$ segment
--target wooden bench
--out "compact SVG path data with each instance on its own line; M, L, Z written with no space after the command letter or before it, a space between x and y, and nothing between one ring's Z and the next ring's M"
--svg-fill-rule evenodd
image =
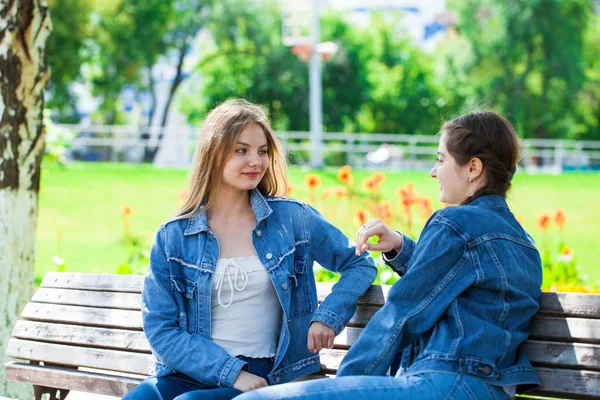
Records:
M64 399L70 389L114 396L122 396L145 378L150 350L142 329L140 298L143 276L63 273L46 273L40 288L22 313L9 342L7 352L9 356L27 362L10 362L5 365L6 380L25 382L34 385L36 399L41 398L42 393L51 393L52 398ZM543 385L535 394L563 398L600 399L600 295L572 293L544 293L540 313L534 318L526 347ZM336 338L334 349L322 351L322 373L334 375L348 347L355 342L365 324L382 305L390 286L373 286L360 301L359 308L343 333ZM318 283L318 291L320 300L330 292L331 284Z

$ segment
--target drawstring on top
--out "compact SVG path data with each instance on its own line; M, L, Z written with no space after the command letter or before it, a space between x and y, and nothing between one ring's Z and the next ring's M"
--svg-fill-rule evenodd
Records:
M232 304L233 300L233 295L234 289L239 292L243 291L246 287L248 282L248 276L247 272L242 269L237 263L232 260L226 260L227 264L221 275L220 275L216 285L217 293L217 299L220 306L227 308ZM221 291L223 286L223 282L227 274L228 283L230 290L230 296L229 303L226 305L222 303L221 298ZM234 269L235 274L232 280L232 276L230 272L230 267ZM238 286L238 276L242 282L243 280L243 286Z

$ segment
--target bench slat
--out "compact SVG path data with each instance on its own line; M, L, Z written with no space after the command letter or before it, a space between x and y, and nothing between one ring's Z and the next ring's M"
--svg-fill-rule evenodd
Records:
M591 344L548 342L530 340L524 343L523 348L528 355L532 363L537 366L567 368L600 371L600 346Z
M552 369L537 367L535 369L542 383L544 389L536 391L530 394L550 396L566 397L570 399L581 399L598 398L600 395L600 373L591 371L582 371L562 369ZM335 375L346 351L326 349L321 351L321 362L323 366L322 372L328 374Z
M566 318L542 316L535 316L533 319L529 329L530 339L544 340L563 341L600 344L600 320L584 318Z
M543 389L539 389L528 394L541 396L556 397L572 399L598 399L600 396L600 373L588 371L579 371L559 369L539 368L535 368L537 374L541 382Z
M136 351L149 353L151 351L145 335L142 331L136 331L117 329L95 328L83 326L59 324L19 320L16 324L12 334L15 338L76 345L81 345L91 347L104 348L129 351Z
M544 314L557 316L591 318L600 318L600 294L573 293L565 292L553 293L555 292L544 292L542 295L539 313ZM381 286L377 285L370 288L358 301L359 306L381 307L387 299L391 286L387 285ZM322 302L327 295L331 293L332 283L325 283L319 282L317 285L317 291L319 302Z
M17 359L41 361L45 362L77 367L79 366L140 374L146 374L149 362L149 355L142 353L127 352L112 350L78 347L58 344L46 343L11 338L8 344L7 355Z
M103 395L121 397L140 383L143 380L129 377L123 377L98 373L81 371L58 367L42 366L12 362L5 364L6 380L15 381L31 384L85 392L90 392Z
M34 295L32 299L33 302L96 307L135 310L140 310L141 306L141 294L135 293L106 292L96 291L48 288L40 288Z
M64 323L73 323L92 326L134 329L142 330L142 317L140 311L135 311L86 307L47 304L30 302L26 306L21 314L21 318L32 320L40 321Z
M570 317L593 318L600 319L600 294L572 293L565 292L553 293L544 292L542 296L539 313L544 314Z
M69 289L92 290L116 292L122 292L141 293L143 284L144 277L140 275L95 274L81 273L73 273L47 272L44 276L40 287L45 288L64 288Z

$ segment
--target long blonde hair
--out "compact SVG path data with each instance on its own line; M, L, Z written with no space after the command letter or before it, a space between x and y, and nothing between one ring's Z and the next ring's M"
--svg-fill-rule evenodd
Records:
M190 185L188 197L177 213L177 218L188 218L200 214L211 206L213 202L220 183L225 163L235 143L246 126L253 123L261 127L265 134L268 146L269 165L263 178L258 185L258 190L265 195L286 195L288 186L286 173L287 169L285 154L281 143L272 130L267 116L261 107L242 99L232 99L221 104L209 112L202 126L200 137L196 148L190 181Z

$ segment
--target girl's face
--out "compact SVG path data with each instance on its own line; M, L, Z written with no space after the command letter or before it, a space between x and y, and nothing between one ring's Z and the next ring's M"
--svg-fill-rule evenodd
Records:
M440 185L440 195L439 200L444 203L451 204L460 204L472 194L473 184L468 181L468 176L469 168L468 163L464 166L459 166L446 148L447 136L444 132L441 137L439 142L436 163L430 172L430 176L437 179Z
M269 166L268 145L266 136L262 128L256 124L252 123L247 125L241 133L233 147L231 154L227 155L221 179L221 187L225 187L241 191L251 190L256 188L263 178Z

